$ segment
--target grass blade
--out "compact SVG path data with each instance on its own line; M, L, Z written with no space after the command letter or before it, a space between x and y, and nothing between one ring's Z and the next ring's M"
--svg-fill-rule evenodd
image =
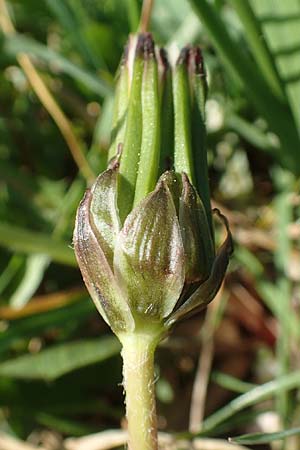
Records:
M254 57L262 73L274 94L279 98L284 100L285 94L273 60L269 50L264 39L260 25L249 3L249 0L230 0L241 21L242 22L249 46L251 49Z
M203 423L203 427L201 433L212 430L224 421L226 420L243 409L258 403L274 395L280 390L290 390L300 386L300 371L296 371L286 375L285 375L262 385L254 388L233 400L228 404L207 418Z
M267 0L252 0L253 9L261 22L263 31L266 37L267 42L275 60L278 71L284 84L285 89L300 137L300 40L300 5L298 0L288 0L283 3L279 0L275 0L271 2Z
M300 435L300 428L292 428L294 429L284 430L279 432L269 433L255 433L247 434L232 438L229 438L229 441L234 443L246 445L256 445L267 444L278 440L282 440L286 438L291 436Z
M43 278L45 270L49 267L50 260L48 256L43 254L34 254L28 256L26 263L26 267L25 272L23 278L17 287L10 299L10 305L15 308L22 308L30 299L34 294L38 288Z
M299 139L293 118L288 107L280 102L271 92L263 77L261 77L255 66L248 57L246 53L242 51L237 42L233 40L229 34L216 9L206 0L189 0L192 6L205 27L210 37L212 42L230 73L239 84L245 88L249 98L257 108L260 113L265 117L273 131L278 134L282 145L281 160L284 165L296 173L300 173L300 154L298 151L299 143Z
M63 2L60 0L46 0L47 5L49 9L53 12L60 22L64 30L68 33L68 37L72 40L74 44L78 49L85 60L89 65L95 69L99 69L100 68L104 69L106 68L103 60L99 60L91 51L90 47L82 34L82 22L78 21L76 15L73 5L68 2Z
M19 53L25 53L37 58L42 61L48 64L55 64L55 68L84 84L90 90L102 97L111 94L112 90L111 86L107 82L76 65L53 50L42 44L38 43L32 39L17 33L12 36L6 37L4 41L4 51L15 56Z

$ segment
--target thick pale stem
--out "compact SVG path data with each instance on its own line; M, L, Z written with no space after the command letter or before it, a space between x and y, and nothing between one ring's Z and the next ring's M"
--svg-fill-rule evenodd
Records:
M129 450L158 450L157 433L154 378L154 353L156 345L156 341L153 337L146 334L135 333L121 337L121 341L123 346L122 352L123 366L124 387L126 395L126 414L128 422L129 442Z

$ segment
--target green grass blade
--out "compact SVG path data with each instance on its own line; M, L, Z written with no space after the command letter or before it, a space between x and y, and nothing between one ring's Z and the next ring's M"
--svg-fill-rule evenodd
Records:
M280 152L280 147L278 143L273 142L272 138L265 133L256 126L238 115L233 113L227 113L225 119L225 126L235 131L247 141L254 146L274 156L279 162L281 157Z
M28 256L26 262L26 266L24 275L21 281L14 292L10 299L10 305L15 308L22 308L31 298L34 294L38 288L43 278L45 271L49 265L50 261L49 256L42 254L34 254Z
M55 64L55 68L84 84L88 89L102 97L112 92L112 88L107 82L76 65L53 50L42 44L38 43L32 39L20 34L16 34L5 38L4 43L4 51L15 56L19 53L23 52L35 57L48 64Z
M15 254L13 255L12 255L7 265L4 269L0 275L0 294L3 294L2 293L14 278L22 267L24 263L24 259L25 259L23 255L19 255Z
M32 231L9 224L1 223L0 226L0 245L10 250L28 254L37 253L48 255L53 261L70 266L77 266L73 250L70 247L70 243L61 241L57 241L53 239L48 235Z
M300 428L292 428L294 429L285 430L277 432L271 433L255 433L247 434L232 438L229 438L229 441L237 444L248 445L256 445L267 444L275 441L282 440L288 437L293 436L300 435Z
M230 1L238 15L243 25L247 40L250 48L261 72L275 95L279 98L283 100L285 99L285 94L282 88L282 84L275 67L274 61L267 46L259 23L249 3L249 0L230 0Z
M212 430L224 421L228 419L235 414L244 409L275 395L280 390L291 390L300 386L300 371L296 371L286 375L285 375L255 388L240 396L233 400L228 404L204 420L201 433Z
M25 379L41 379L50 381L58 378L70 372L88 365L102 361L111 357L119 353L120 349L120 345L118 341L115 337L103 337L99 339L79 341L58 345L44 350L36 354L28 354L0 363L0 374L3 376Z
M213 372L211 378L212 380L220 386L233 392L235 392L243 394L256 387L254 384L242 381L237 378L232 376L225 373L217 372Z
M78 20L79 18L77 17L79 5L77 3L77 13L75 7L70 1L52 0L46 0L47 6L54 14L57 18L61 24L64 31L67 32L68 36L73 42L75 46L76 46L86 62L95 69L100 69L98 68L106 69L106 67L103 60L98 60L95 56L91 51L90 47L86 41L82 33L82 21Z
M296 173L300 173L300 164L299 139L293 118L288 107L280 102L271 92L268 85L265 81L249 58L246 52L242 51L237 42L232 39L214 6L207 2L207 0L189 0L206 29L209 35L211 40L227 68L239 84L245 88L249 98L268 122L271 129L278 134L282 145L281 160L284 165Z

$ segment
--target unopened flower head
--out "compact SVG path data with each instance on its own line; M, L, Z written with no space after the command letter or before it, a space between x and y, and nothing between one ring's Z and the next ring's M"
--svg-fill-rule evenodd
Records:
M207 89L203 58L199 48L188 47L182 50L174 67L170 67L166 52L154 45L151 35L147 33L130 40L120 66L116 92L113 130L107 170L101 174L85 195L78 209L74 238L75 252L85 283L100 313L116 334L137 332L143 330L161 337L174 323L188 315L205 307L215 296L223 280L232 250L232 241L226 218L218 211L214 211L224 223L228 235L219 249L215 249L212 213L210 205L205 140L205 104Z

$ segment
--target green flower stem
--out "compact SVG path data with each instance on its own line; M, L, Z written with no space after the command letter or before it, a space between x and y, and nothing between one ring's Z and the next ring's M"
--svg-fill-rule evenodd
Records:
M119 336L123 347L122 351L123 365L124 388L126 393L126 414L128 422L129 442L129 450L158 450L157 437L156 410L155 401L154 372L154 353L157 342L153 335L138 333L127 334Z

